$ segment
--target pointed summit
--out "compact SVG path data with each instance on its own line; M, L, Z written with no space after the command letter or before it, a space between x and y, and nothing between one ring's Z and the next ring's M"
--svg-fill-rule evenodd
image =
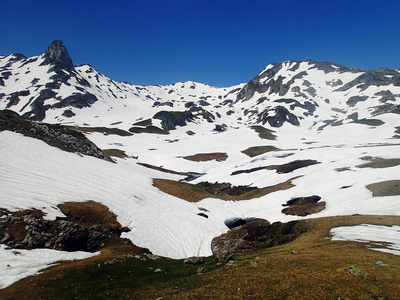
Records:
M70 57L68 52L64 44L61 40L56 40L51 43L44 54L45 60L44 59L44 64L51 64L63 69L67 70L71 70L74 68L72 60Z

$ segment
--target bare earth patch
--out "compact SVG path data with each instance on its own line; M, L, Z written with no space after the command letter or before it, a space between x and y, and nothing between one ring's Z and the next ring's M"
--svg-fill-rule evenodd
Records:
M159 167L149 164L144 163L140 163L138 162L137 164L145 167L148 168L160 171L166 173L180 175L184 176L188 176L191 175L187 172L179 172L163 168L164 167Z
M203 199L208 198L215 198L223 200L247 200L261 197L270 193L281 190L285 190L290 188L294 186L291 181L298 177L296 177L287 181L277 184L277 185L260 188L253 188L245 191L239 195L226 195L216 192L212 188L211 190L199 184L196 185L187 183L164 179L153 179L153 185L162 191L173 196L183 199L190 202L197 202Z
M122 136L132 136L132 134L124 130L118 129L118 128L98 127L87 127L69 126L65 126L70 128L81 132L88 133L96 132L101 133L105 135L110 135L110 134Z
M375 159L367 163L362 164L357 166L359 168L384 168L396 166L400 165L400 159Z
M57 205L60 209L67 217L69 221L74 222L82 226L91 227L89 226L99 225L105 228L111 229L117 231L121 231L122 227L117 220L117 216L112 212L104 205L94 201L88 201L86 202L69 202Z
M273 146L256 146L252 147L249 147L248 149L241 151L243 153L250 157L254 157L265 153L275 151L279 151L280 149Z
M309 203L293 205L283 209L282 212L283 213L287 215L306 216L312 214L317 213L321 211L325 208L326 204L324 201L320 201L322 202L314 203Z
M384 181L371 184L367 185L366 187L372 192L374 197L391 196L395 196L400 195L400 180L387 180L389 181Z
M167 131L158 127L151 125L152 126L141 127L135 126L130 128L129 131L129 132L138 134L139 133L145 133L156 134L169 135L169 131Z
M276 135L274 133L275 131L268 129L262 126L256 125L255 126L251 126L252 129L256 131L259 135L260 138L263 139L274 140L276 139Z
M252 168L253 169L240 170L232 172L231 175L236 175L244 173L250 173L265 169L268 170L276 170L277 173L288 173L298 169L316 164L319 164L319 162L315 160L297 160L286 164L280 165L275 165L267 166Z
M225 153L217 152L213 153L201 153L189 156L182 157L187 160L199 162L206 161L214 160L221 161L225 161L228 157L229 156Z
M103 150L105 154L111 157L126 158L129 156L125 153L125 151L118 149L105 149Z

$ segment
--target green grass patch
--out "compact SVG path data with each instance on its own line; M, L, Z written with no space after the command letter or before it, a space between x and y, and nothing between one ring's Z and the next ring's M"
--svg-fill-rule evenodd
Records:
M185 286L188 288L195 288L199 286L198 275L197 271L199 267L205 267L208 273L222 267L218 264L213 257L205 258L205 263L199 266L183 264L183 260L176 260L164 258L152 260L143 256L138 258L126 256L94 264L85 265L78 268L68 269L59 272L58 276L45 274L39 277L33 289L29 294L30 299L130 299L145 299L152 298L157 299L157 293L165 289L173 289L177 286ZM25 294L25 290L20 290L13 294L14 299L22 299Z

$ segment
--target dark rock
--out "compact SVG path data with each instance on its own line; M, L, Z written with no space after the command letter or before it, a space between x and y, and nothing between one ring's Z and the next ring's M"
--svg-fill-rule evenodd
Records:
M285 204L282 205L287 207L281 211L287 215L306 216L312 214L317 213L321 211L325 208L326 204L324 201L318 202L322 198L316 195L312 195L314 196L292 198Z
M209 103L204 100L200 100L198 103L199 103L199 105L204 106L208 106L211 104Z
M197 269L197 273L200 274L205 273L209 270L205 267L200 267Z
M67 110L65 110L62 114L62 116L69 118L75 116L76 114L69 109Z
M263 220L259 221L255 221L249 222L241 226L236 227L224 234L213 239L211 244L211 248L214 255L229 253L241 253L258 249L262 247L270 247L275 246L289 242L293 240L305 231L305 229L301 222L297 221L293 221L288 223L275 223L271 224L267 221Z
M163 129L167 131L176 129L177 126L186 126L186 122L191 121L193 121L194 117L192 113L189 111L180 112L178 111L160 111L153 116L154 119L158 119L161 120L161 125Z
M12 248L25 249L29 249L46 248L67 251L87 251L94 252L100 249L104 241L108 236L104 233L108 230L99 225L88 227L82 226L74 222L59 219L54 221L44 220L31 214L19 216L17 212L13 216L7 217L7 221L3 230L7 230L0 242L6 244ZM23 225L24 231L21 232L21 224ZM120 235L120 233L113 233Z
M261 218L256 218L252 217L248 218L240 218L234 217L236 218L231 218L224 221L225 225L230 229L240 226L244 225L247 223L255 221L260 221L270 223L266 220Z
M389 85L400 86L400 74L394 70L382 68L375 70L366 72L362 74L352 81L346 84L340 88L334 91L346 91L355 86L362 91L366 90L370 85L377 86L387 86Z
M184 264L199 265L203 264L204 262L204 258L202 257L189 257L184 259Z
M195 104L193 101L189 101L191 102L186 102L185 105L186 108L190 108L196 105Z
M29 90L25 90L23 91L15 92L10 94L8 99L9 103L8 101L6 108L10 108L10 107L18 104L20 100L19 96L28 96L30 94Z
M309 101L305 101L304 104L302 104L298 101L294 99L279 99L274 101L274 102L279 103L285 103L290 104L290 109L293 110L297 107L299 107L305 110L311 115L315 112L316 108L319 105L316 103L312 103Z
M349 98L346 102L346 104L350 106L350 107L354 107L358 102L362 102L367 100L370 97L366 96L353 96Z
M3 237L0 241L0 244L7 244L8 242L12 240L11 237L10 233L8 233L6 232Z
M350 266L347 270L350 274L358 276L368 276L368 273L354 266Z
M310 204L317 203L321 198L320 196L314 195L313 196L301 197L292 198L291 200L287 201L287 203L282 206L289 206L295 204Z
M258 115L257 123L262 123L263 125L268 122L271 127L280 127L286 122L296 126L299 126L300 124L298 120L297 116L289 112L285 107L281 106L278 106L274 108L268 108L263 111L260 113ZM274 115L271 114L274 113Z
M65 98L52 106L52 108L63 108L69 106L71 106L80 109L85 107L89 107L98 100L97 97L90 93L80 94L82 93L77 93L72 95Z
M69 128L59 125L33 122L0 110L0 131L7 130L23 134L24 135L42 140L52 146L54 146L66 151L79 153L107 160L113 163L113 160L80 132L75 131Z
M318 69L324 71L325 74L332 72L336 72L341 73L347 72L354 73L360 72L363 70L342 65L334 64L330 62L319 62L311 59L307 61L315 66L310 69Z
M153 107L163 106L167 106L172 107L174 106L172 102L166 101L168 102L162 102L156 101L155 103L154 101Z
M385 103L389 101L396 101L396 100L393 94L390 90L384 90L386 91L381 91L374 94L376 96L381 96L380 102Z
M216 124L214 130L214 131L221 132L226 131L226 125L222 124L223 125Z
M233 260L233 254L227 251L222 251L215 253L213 252L215 256L215 258L218 262L222 263L226 263L232 260Z
M74 68L72 60L70 57L68 52L64 44L61 40L56 40L51 43L44 54L44 59L45 57L43 64L45 65L50 64L58 66L63 69L71 71Z

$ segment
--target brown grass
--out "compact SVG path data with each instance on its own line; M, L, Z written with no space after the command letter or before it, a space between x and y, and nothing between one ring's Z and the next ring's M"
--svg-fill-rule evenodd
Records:
M337 226L367 223L382 225L391 225L400 223L400 217L362 216L346 216L317 219L310 219L308 222L312 229L292 242L281 246L266 249L236 257L239 262L239 266L227 267L196 277L197 282L195 286L182 285L177 288L171 287L161 291L149 291L148 297L151 292L157 292L157 296L167 299L400 299L400 257L367 249L363 243L338 241L332 241L328 238L330 229ZM356 276L347 272L347 268L351 265L368 272L368 276ZM379 260L385 261L390 267L381 267L374 263ZM296 250L297 254L293 254L291 250Z
M103 150L105 154L111 157L126 158L129 156L125 153L125 151L118 149L105 149Z
M215 152L217 153L201 153L189 156L182 157L187 160L199 162L202 161L211 161L209 160L225 161L228 157L229 156L225 153Z
M116 128L100 127L87 127L69 126L64 126L70 128L72 128L71 129L86 133L90 133L95 132L101 133L105 135L109 135L112 134L122 136L132 136L132 134L124 130Z
M374 197L389 196L395 196L400 195L400 180L389 180L387 181L379 182L367 185L366 187L372 192Z
M280 149L273 146L256 146L252 147L249 147L248 149L241 151L243 153L250 157L254 157L265 153L275 151L279 151Z
M276 140L276 138L275 131L268 129L262 126L256 125L255 126L251 126L252 129L256 131L261 139Z
M144 163L140 163L138 162L137 164L145 167L148 168L160 171L166 173L180 175L185 176L189 176L189 173L187 172L180 172L167 169L163 168L164 167L159 167L149 164Z
M238 175L244 173L250 173L265 169L268 170L276 170L277 173L289 173L300 168L302 168L310 166L315 164L319 164L319 162L315 160L297 160L281 165L274 165L258 167L250 169L240 170L235 171L231 173L232 177L234 175Z
M135 126L130 128L129 131L133 133L143 133L156 134L169 135L169 131L164 130L158 127L154 126L150 125L152 126L142 127L135 127Z
M112 229L121 228L121 226L117 220L116 215L109 210L107 206L94 201L89 201L85 202L68 202L58 205L61 211L67 216L69 221L74 222L82 226L89 227L95 225L100 225L104 228Z
M322 202L313 203L297 204L292 205L283 209L282 212L283 213L287 215L307 216L308 215L320 212L321 211L325 208L326 204L324 201L320 201Z
M162 191L168 194L172 195L190 202L196 202L201 200L205 198L215 198L223 200L247 200L261 197L268 194L276 191L288 189L294 186L292 182L295 178L290 179L290 180L271 186L261 188L257 188L253 190L249 191L237 196L232 196L218 195L211 193L203 186L197 185L165 179L153 179L153 185Z

